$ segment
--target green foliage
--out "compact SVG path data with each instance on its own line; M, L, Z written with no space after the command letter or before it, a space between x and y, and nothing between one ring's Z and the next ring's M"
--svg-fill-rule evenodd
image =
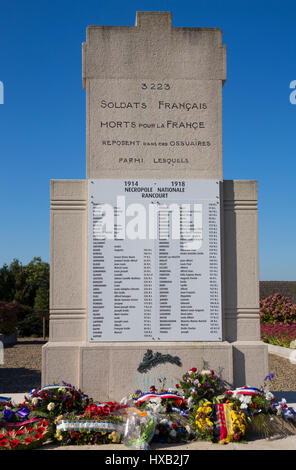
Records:
M0 268L0 300L7 302L11 302L12 301L14 297L15 287L15 281L13 273L7 265L8 264L4 264L2 268Z
M34 304L34 309L37 310L48 310L49 304L49 292L48 288L44 287L39 287L36 293Z
M49 287L49 264L42 261L40 257L35 257L27 265L23 266L18 259L14 259L10 265L11 266L4 265L0 270L0 300L8 302L15 301L27 306L34 307L35 300L38 290L42 289L44 293L37 295L43 295L43 300L42 309L48 309L48 305L44 301L46 298L45 291L48 291Z
M33 312L33 308L36 310L48 311L49 307L49 264L42 261L40 257L35 257L25 267L18 259L14 259L9 266L5 263L0 270L0 306L4 306L1 311L0 327L6 331L11 331L13 322L9 321L16 316L19 336L42 336L42 319L40 315ZM8 317L8 312L13 315ZM9 304L8 311L6 305Z
M19 323L18 324L18 335L21 337L27 337L32 336L37 337L41 337L43 333L43 326L42 319L41 315L38 314L33 312L28 315Z
M8 304L4 304L0 305L0 333L4 334L6 336L10 335L14 332L17 325L17 316L13 309L13 305L10 303L6 303Z

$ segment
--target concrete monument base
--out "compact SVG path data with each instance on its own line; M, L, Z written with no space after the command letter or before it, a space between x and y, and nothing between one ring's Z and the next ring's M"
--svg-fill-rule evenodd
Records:
M58 342L49 342L43 348L43 385L58 383L64 380L81 388L90 396L96 400L119 400L138 389L147 392L151 385L160 386L159 379L166 379L165 388L174 388L178 381L187 370L194 366L200 370L204 368L214 369L225 381L235 387L245 385L260 386L268 370L266 359L267 346L259 342L212 343L208 342L198 343L193 342L179 343L166 342L128 343L106 343L96 344L90 343L70 344ZM137 371L145 353L148 349L152 351L179 357L181 361L181 366L169 363L160 364L143 373Z

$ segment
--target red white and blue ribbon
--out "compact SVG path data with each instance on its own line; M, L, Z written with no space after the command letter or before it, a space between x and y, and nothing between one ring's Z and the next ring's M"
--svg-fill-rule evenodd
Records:
M234 394L236 395L240 395L255 396L263 392L259 389L254 387L249 387L245 386L245 387L238 388L234 390L227 390L225 393L232 395Z
M176 394L166 392L168 393L146 393L141 396L137 399L134 401L137 403L142 403L151 399L158 398L163 399L167 399L182 400L185 404L186 402L186 400L180 396Z
M11 402L11 398L0 396L0 402L3 403L7 403Z

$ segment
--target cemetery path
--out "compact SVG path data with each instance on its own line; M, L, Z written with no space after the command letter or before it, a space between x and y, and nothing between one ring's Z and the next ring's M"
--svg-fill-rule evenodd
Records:
M4 348L4 364L0 365L0 393L18 393L27 392L32 389L41 385L42 345L46 343L42 338L20 338L15 346ZM269 372L275 374L271 384L271 390L276 391L296 391L296 364L291 364L288 359L273 354L269 354Z

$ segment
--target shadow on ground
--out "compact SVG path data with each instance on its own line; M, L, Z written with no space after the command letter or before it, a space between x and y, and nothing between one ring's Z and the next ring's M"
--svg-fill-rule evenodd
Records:
M273 394L276 402L281 401L282 398L285 398L287 402L288 403L295 404L296 402L296 391L272 391Z
M40 387L41 385L41 371L31 369L23 368L0 368L0 387L1 393L21 393L25 391L29 391L33 388Z

